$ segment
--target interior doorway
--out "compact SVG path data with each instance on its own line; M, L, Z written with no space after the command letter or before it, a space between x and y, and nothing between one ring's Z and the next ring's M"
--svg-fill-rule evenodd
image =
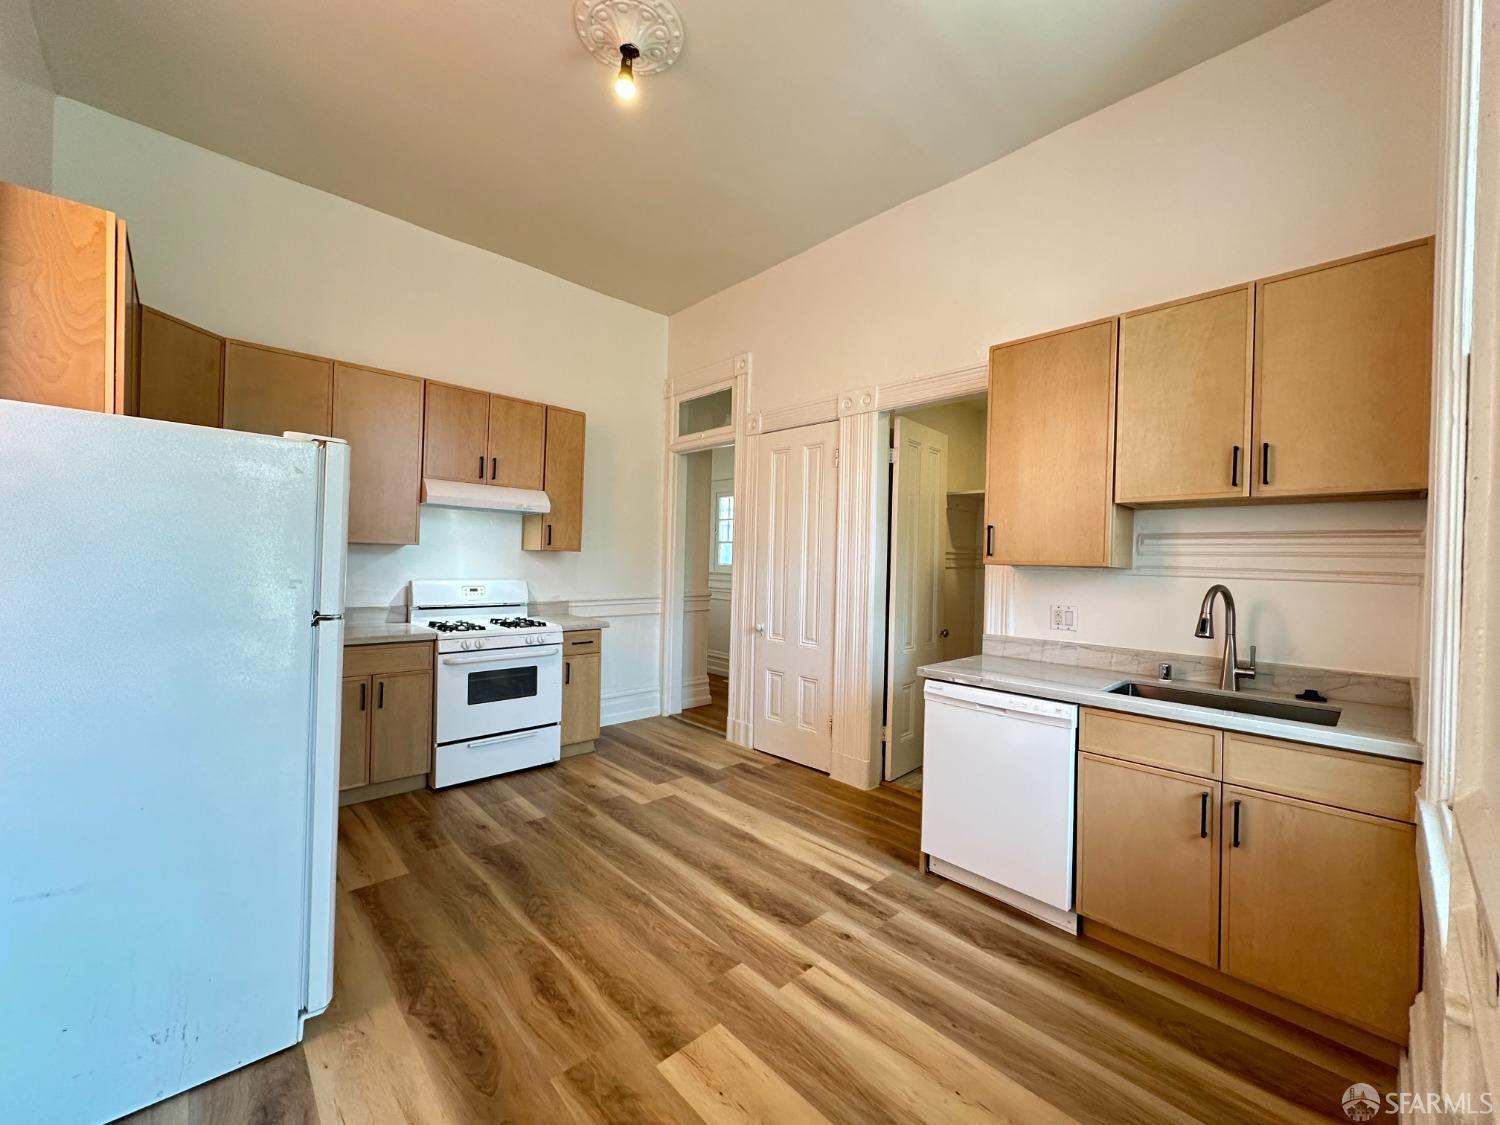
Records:
M730 674L732 579L736 564L735 447L728 445L678 455L684 539L680 581L682 621L682 708L677 717L720 735L727 735Z
M980 653L983 639L983 563L982 550L986 436L986 397L981 396L895 413L891 419L891 459L888 521L883 779L892 784L920 792L922 780L924 706L920 666Z

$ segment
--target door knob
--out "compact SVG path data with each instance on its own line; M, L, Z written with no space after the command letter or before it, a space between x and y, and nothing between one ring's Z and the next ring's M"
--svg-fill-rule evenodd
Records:
M940 637L944 639L948 638L950 635L949 629L945 628L940 631Z
M765 627L763 623L757 623L754 627L755 634L764 635Z

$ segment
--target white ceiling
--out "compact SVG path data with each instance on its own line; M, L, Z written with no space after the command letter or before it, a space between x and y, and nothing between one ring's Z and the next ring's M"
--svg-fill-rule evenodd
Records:
M190 0L32 0L35 19L57 93L657 311L674 312L861 221L1318 6L1310 0L676 0L686 28L686 50L670 72L643 80L634 104L615 100L609 71L584 52L573 33L570 0Z

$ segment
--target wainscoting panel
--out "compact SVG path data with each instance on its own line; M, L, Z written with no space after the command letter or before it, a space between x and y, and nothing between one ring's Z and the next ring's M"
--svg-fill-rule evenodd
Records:
M601 696L601 724L606 726L660 714L661 622L661 598L655 595L643 597L611 597L573 600L568 603L568 612L578 616L599 618L609 625L602 633Z

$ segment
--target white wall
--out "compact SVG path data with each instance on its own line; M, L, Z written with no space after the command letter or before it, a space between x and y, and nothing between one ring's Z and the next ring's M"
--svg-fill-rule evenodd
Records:
M49 191L52 178L53 140L53 96L51 83L27 0L0 0L0 180Z
M653 313L60 97L56 102L53 183L57 193L117 210L128 222L144 302L224 334L569 406L587 412L583 551L546 555L521 551L519 515L424 509L420 545L394 548L355 545L349 550L350 605L400 604L408 578L476 575L527 579L535 601L571 601L575 610L618 619L604 637L605 721L658 710L660 592L659 530L663 441L661 387L665 369L666 320Z
M754 366L753 412L792 406L852 390L982 364L992 344L1434 232L1436 195L1440 5L1427 0L1334 0L1299 19L1059 131L1009 156L841 234L670 318L669 369L683 373L736 353L751 352ZM1266 581L1241 594L1252 616L1278 623L1261 644L1264 659L1314 661L1357 670L1409 674L1415 665L1415 594L1408 588L1320 582L1313 600L1305 583ZM1078 605L1090 637L1149 648L1145 625L1157 621L1169 651L1198 651L1204 644L1167 628L1197 601L1177 586L1106 574L1018 571L1014 582L1012 629L1032 636L1050 600ZM1399 504L1368 504L1346 511L1325 505L1314 510L1331 522L1376 530L1400 530L1410 515ZM1222 514L1196 510L1152 514L1142 522L1184 532L1218 525ZM1309 517L1237 509L1228 517L1247 528ZM1311 599L1321 611L1310 617L1301 612Z

